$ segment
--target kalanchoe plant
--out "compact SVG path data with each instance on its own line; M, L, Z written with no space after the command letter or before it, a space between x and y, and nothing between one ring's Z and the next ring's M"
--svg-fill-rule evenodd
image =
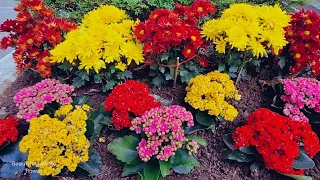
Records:
M107 111L112 112L111 122L115 127L116 130L119 130L123 128L131 128L132 115L135 117L141 116L143 114L147 111L153 108L161 106L160 102L156 102L154 98L150 95L150 91L147 85L143 83L136 81L132 80L128 80L123 84L117 85L108 97L107 97L103 108Z
M184 101L191 105L195 109L199 111L196 116L198 122L203 125L212 127L214 130L215 122L212 116L214 116L218 119L224 119L228 121L232 121L237 117L238 113L237 109L226 101L226 99L231 99L240 100L241 97L238 92L233 82L227 74L221 73L218 71L214 71L204 75L199 75L192 79L190 81L186 88L187 94Z
M211 3L205 0L196 0L191 6L183 6L178 3L174 10L158 9L151 13L147 21L141 22L135 27L135 34L140 41L144 43L143 48L145 56L145 62L150 65L157 65L162 73L162 75L154 77L155 84L162 84L158 79L165 79L162 77L168 74L163 72L169 68L173 73L169 74L173 77L169 78L174 80L174 86L176 86L178 76L195 75L191 73L202 71L196 66L193 67L189 74L188 69L182 66L188 64L191 60L200 59L199 64L205 67L208 65L207 60L198 53L198 49L204 46L200 33L199 25L200 19L211 13L216 13L216 8ZM187 72L184 74L178 72L183 69ZM165 78L169 79L167 75Z
M317 154L320 150L320 145L318 137L315 132L312 131L311 126L307 123L293 120L289 118L280 115L267 109L262 108L249 115L248 119L246 121L246 125L237 128L233 134L226 135L223 139L226 144L230 149L222 153L225 159L235 160L239 162L251 162L257 160L250 167L251 170L255 170L262 165L269 169L277 171L277 172L294 178L307 179L307 176L302 176L306 169L313 168L315 164L311 158Z
M132 20L126 15L125 11L110 5L104 5L86 14L83 19L82 22L76 30L70 32L65 36L66 40L50 51L52 58L51 62L55 64L60 64L59 68L62 68L67 76L65 79L72 80L76 87L80 87L88 81L92 81L104 84L104 91L112 89L119 82L126 78L132 78L131 72L126 71L128 66L134 63L138 65L144 61L141 44L136 41L133 31L137 22Z
M235 65L238 76L236 83L240 80L240 78L248 63L254 62L256 58L260 58L267 55L268 51L272 50L274 54L278 55L280 49L281 49L288 43L285 39L285 27L289 26L290 16L286 14L286 12L281 9L279 5L271 6L262 5L261 7L243 3L229 5L231 7L223 11L222 16L218 19L214 19L206 22L203 27L201 33L205 38L213 43L217 52L226 55L222 64L228 64ZM231 57L233 51L241 53L240 54L239 58ZM241 63L226 62L231 58L232 61L241 58ZM229 67L225 70L230 70Z
M21 0L21 1L14 10L18 12L16 19L6 21L0 25L0 32L9 32L9 35L2 39L0 45L0 49L6 49L9 47L14 47L15 51L13 57L19 71L23 71L31 69L39 73L43 78L50 77L52 74L49 51L55 47L59 43L63 40L62 35L67 32L76 28L76 24L71 21L62 18L58 18L53 15L54 11L46 7L42 0Z
M72 103L72 99L74 88L75 87L64 84L61 84L58 80L52 79L46 79L32 86L24 88L17 93L13 99L19 109L17 117L29 121L33 118L39 116L41 112L48 111L55 109L55 110L60 106L55 105L66 105Z
M193 153L196 153L200 145L207 145L206 141L199 137L193 136L186 136L184 129L185 127L189 127L194 125L192 114L182 107L174 105L174 106L154 108L146 112L140 117L135 118L130 129L136 132L137 136L126 136L116 139L108 145L108 150L116 156L124 165L122 176L139 173L141 178L145 180L156 180L166 176L169 174L171 169L177 173L188 174L196 166L201 165L193 155Z

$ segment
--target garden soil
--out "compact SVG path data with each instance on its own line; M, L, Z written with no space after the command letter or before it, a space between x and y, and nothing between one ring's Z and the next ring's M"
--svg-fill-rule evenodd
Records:
M197 135L202 137L207 140L209 146L200 148L197 156L202 166L193 169L191 173L187 175L179 175L172 172L164 179L167 180L285 180L290 179L286 177L265 169L251 173L249 168L251 163L239 163L221 159L221 153L228 148L222 141L222 135L234 132L235 128L243 124L246 117L260 107L267 107L271 99L265 96L257 78L246 76L237 86L242 98L239 102L235 101L230 102L239 110L239 115L234 122L220 122L217 126L215 132L207 131L203 131L197 132ZM107 144L115 138L106 127L102 132L100 136L105 138L106 142L102 143L98 141L93 145L101 155L103 164L101 173L93 179L102 180L136 180L136 176L121 178L121 168L116 159L107 149ZM0 108L5 108L5 111L14 114L18 112L13 102L13 97L18 91L24 87L29 86L37 82L31 75L25 74L18 78L4 94L0 98ZM152 93L169 100L174 104L182 105L186 106L183 99L185 96L185 86L180 85L175 88L168 87L158 88L152 88ZM97 109L101 103L105 100L106 95L104 95L100 92L101 86L89 86L75 91L78 96L85 95L90 96L90 102L93 106L93 109ZM316 166L312 171L309 171L305 174L313 176L313 180L320 180L320 160L319 155L315 158ZM52 179L85 179L75 176L67 171ZM19 180L30 179L27 173L21 173L12 178ZM25 131L28 127L27 123L21 121L20 130Z

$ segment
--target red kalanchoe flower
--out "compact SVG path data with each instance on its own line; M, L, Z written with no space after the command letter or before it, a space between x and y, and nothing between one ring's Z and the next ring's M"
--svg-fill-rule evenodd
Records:
M310 124L303 122L293 120L287 117L282 116L265 108L261 108L249 115L248 119L246 121L246 125L238 128L236 130L232 136L234 141L235 148L254 146L262 157L267 168L272 169L280 173L302 175L305 170L300 170L292 168L291 166L300 153L299 150L299 144L304 144L303 148L310 157L315 156L320 150L320 145L319 140L315 132L312 131Z
M306 11L302 9L299 12L292 14L291 26L286 29L287 32L286 35L287 40L290 44L290 50L292 57L296 60L296 64L291 68L291 72L294 73L304 70L307 66L311 67L313 74L317 76L320 75L320 16L314 11L309 11L311 10Z
M0 119L0 146L1 146L8 141L15 142L17 141L18 134L18 130L17 127L19 123L18 124L18 120L16 117L8 115L5 119Z
M150 91L147 85L133 80L129 80L122 85L117 85L111 93L106 99L104 107L105 111L113 111L111 121L114 125L117 130L128 127L131 127L131 119L128 114L131 113L135 116L140 116L145 112L151 109L156 107L160 107L160 103L155 101L153 97L149 95Z
M52 74L50 61L43 61L43 57L39 55L48 52L63 40L62 34L63 34L77 28L75 23L71 21L61 18L54 17L54 10L47 8L42 0L21 0L15 9L15 10L19 12L15 20L8 20L0 25L0 32L10 32L9 36L3 38L0 42L0 48L5 49L11 46L17 50L13 55L18 71L21 72L27 69L32 68L38 70L38 71L42 77L48 77Z

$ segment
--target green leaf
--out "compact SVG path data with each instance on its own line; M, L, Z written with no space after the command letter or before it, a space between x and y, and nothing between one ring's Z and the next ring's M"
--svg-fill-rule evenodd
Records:
M219 64L218 69L218 71L223 72L224 72L226 67L225 68L225 64Z
M282 69L285 67L286 62L284 58L280 58L278 62L279 67Z
M96 111L94 112L90 112L89 115L88 119L93 121L94 125L94 130L91 137L90 136L90 141L94 142L99 136L103 126L100 122L100 121L104 119L104 114L99 112L100 111Z
M184 83L189 83L190 80L196 76L197 75L193 72L191 72L184 75L185 76L180 76L181 82Z
M169 57L169 53L163 53L160 58L160 61L163 62L163 61L167 61Z
M288 174L279 173L285 176L286 176L290 177L296 180L312 180L312 177L310 176L299 175L301 176L297 175L294 175Z
M257 161L253 163L250 167L250 171L253 172L261 170L264 168L264 164L261 162L257 162Z
M211 126L214 122L213 118L211 117L213 116L211 116L206 113L202 111L198 111L198 113L196 115L196 120L201 124L207 126Z
M160 76L155 76L157 77L153 78L152 82L155 86L160 87L164 81L162 77Z
M125 79L131 79L132 77L132 72L130 71L124 71L126 72L122 72L118 73L117 78L120 79L124 80Z
M82 105L86 104L89 100L89 97L87 96L83 96L76 98L73 102L72 104L75 105Z
M160 171L159 164L155 161L151 161L147 163L144 169L143 174L143 180L156 180L160 179Z
M159 67L159 71L163 74L165 73L165 67L161 67L163 66Z
M109 80L103 87L103 92L106 92L113 89L117 83L117 81L112 79L113 80Z
M136 147L137 147L139 143L139 139L131 135L130 136L126 136L114 139L111 143L109 143L107 147L109 151L117 157L117 159L124 163L126 163L128 164L138 156L138 152L136 151Z
M59 65L58 68L63 70L66 71L68 71L71 67L72 69L72 63L71 65L68 61L64 61L64 63Z
M81 79L85 81L89 81L90 79L87 72L85 71L77 71L76 74L77 76L81 78Z
M229 72L234 73L236 73L238 71L238 67L234 66L232 66L229 68Z
M209 144L206 142L207 141L202 138L197 136L188 136L187 139L190 140L194 140L199 144L203 146L207 146Z
M222 139L223 139L224 143L228 146L229 149L234 150L235 150L234 145L233 147L234 142L232 138L232 134L228 134L224 135Z
M102 76L100 74L96 74L95 76L94 74L94 82L97 83L102 83Z
M182 76L186 76L189 72L185 70L179 70L179 75Z
M197 125L189 127L186 127L184 131L186 134L190 134L194 133L198 131L206 130L208 127L200 124L197 124Z
M167 73L166 75L165 73L165 77L166 81L173 80L174 78L171 74Z
M249 154L257 155L258 153L258 152L255 147L252 146L248 147L244 147L246 146L239 148L240 151L244 153Z
M294 162L294 163L290 166L296 169L310 169L314 167L315 165L314 161L310 158L309 158L307 154L301 150L300 151L299 157L296 158Z
M141 157L137 157L129 164L125 164L123 168L122 175L120 176L124 177L129 175L136 174L143 171L144 167L145 167L146 163L142 162L140 158Z
M238 162L250 162L255 159L253 157L249 155L244 153L237 149L237 150L231 152L227 158L227 159L232 160L234 160Z
M171 165L174 171L181 174L187 174L191 171L193 167L198 166L200 166L200 164L198 160L192 155L189 154L187 150L183 149L178 149L180 150L176 151L176 155L170 158Z
M110 65L110 69L109 67L111 73L113 74L116 70L115 66L113 64L111 67Z
M99 154L96 150L91 147L89 149L89 160L86 162L82 162L76 167L86 171L92 176L96 176L100 173L102 166L102 162L101 158Z
M168 175L171 168L171 165L169 161L159 161L160 168L162 177L166 177Z
M94 132L94 122L91 120L87 120L86 123L86 130L85 134L86 138L90 140Z
M72 84L75 88L79 88L83 86L84 84L85 86L85 81L80 78L81 77L77 77L72 80L73 83Z

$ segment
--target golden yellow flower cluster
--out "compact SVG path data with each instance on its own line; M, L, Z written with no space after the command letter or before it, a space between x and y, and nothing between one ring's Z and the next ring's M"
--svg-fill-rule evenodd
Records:
M73 107L72 105L66 105L61 107L57 112L56 110L55 118L52 118L47 115L43 115L37 118L31 119L28 135L24 136L19 145L21 151L25 152L29 151L27 162L27 166L36 166L39 170L40 175L44 176L51 175L58 175L65 166L71 171L75 171L79 163L88 161L88 151L90 144L85 136L86 128L86 121L88 118L86 112L91 108L87 105Z
M251 51L254 56L259 58L267 53L267 48L272 49L276 55L279 51L288 43L285 38L285 32L284 28L288 26L291 20L290 16L286 14L286 12L281 9L279 5L269 6L264 5L260 6L256 6L243 3L239 4L233 4L223 12L221 18L211 20L205 23L202 30L202 35L216 44L216 50L220 53L225 53L227 45L232 47L230 48L235 48L239 51Z
M185 102L189 103L192 107L201 111L206 111L207 109L209 115L220 116L229 121L233 121L238 114L238 110L227 102L226 103L226 98L232 98L230 99L240 100L241 96L239 95L237 90L233 82L227 74L221 73L218 71L214 71L204 75L199 75L192 79L190 81L186 89L187 93L185 98Z
M133 61L137 64L144 62L142 47L143 46L136 41L133 31L135 26L138 21L134 21L129 19L124 10L120 10L114 6L105 5L88 13L83 17L82 24L77 29L70 32L65 36L65 41L61 43L52 50L50 51L51 55L51 63L62 63L66 60L82 69L85 69L88 73L90 69L94 69L96 73L105 68L107 64L114 63L116 68L122 71L125 71L127 67Z

